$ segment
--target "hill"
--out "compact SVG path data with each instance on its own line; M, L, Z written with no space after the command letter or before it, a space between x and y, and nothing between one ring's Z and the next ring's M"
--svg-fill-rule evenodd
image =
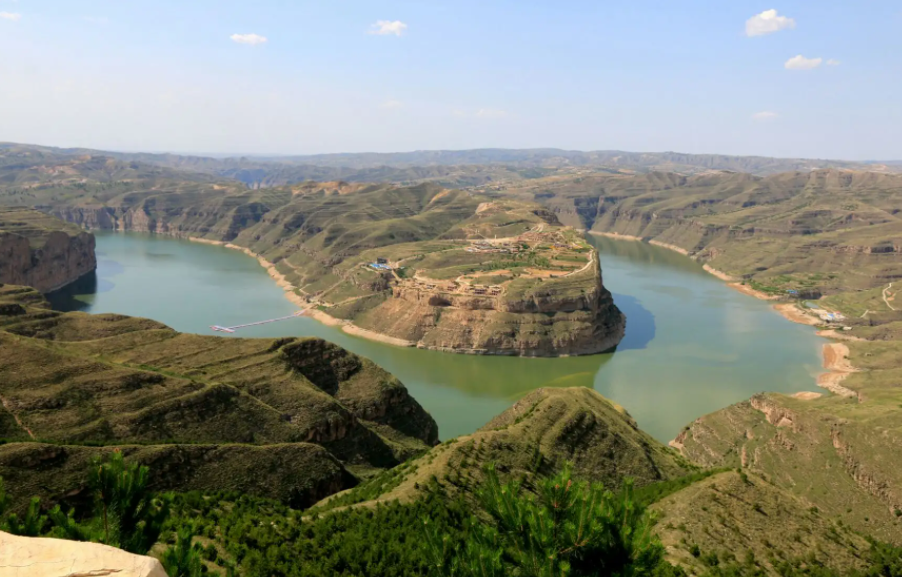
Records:
M592 175L583 177L542 179L522 185L512 185L496 193L540 202L547 206L563 223L594 232L611 233L641 238L673 247L721 271L745 280L751 287L770 293L784 293L788 289L815 289L825 294L875 288L899 278L902 252L898 239L902 236L902 175L832 170L819 170L758 177L746 174L721 174L684 176L667 172L632 176Z
M46 293L58 289L93 271L96 267L96 258L94 252L94 237L80 228L35 210L24 208L0 208L0 283L26 284Z
M95 163L120 161L146 173L152 165L161 177L170 173L158 172L163 169L180 171L186 180L219 178L238 181L252 188L280 186L308 181L387 182L409 185L428 182L448 187L483 186L566 174L674 172L685 175L726 171L768 175L784 172L834 168L886 172L901 172L899 162L857 162L838 160L780 158L668 152L582 151L555 149L488 149L420 151L389 153L349 153L291 156L252 156L212 157L199 155L128 153L77 148L61 148L0 142L0 160L5 156L31 154L33 159L51 160L63 157L95 158Z
M363 185L341 182L311 183L267 189L148 182L146 187L124 181L112 188L96 182L71 193L65 186L29 190L36 206L87 228L154 232L222 243L256 254L293 294L293 299L326 322L344 324L349 332L398 344L456 352L536 356L597 353L613 347L622 339L624 320L603 283L596 255L583 239L562 227L555 217L536 204L514 201L488 203L486 198L429 184L406 187L391 185ZM20 195L0 190L0 199L19 199Z
M437 441L437 426L397 379L371 363L321 339L228 339L179 333L155 321L109 314L60 313L49 310L39 292L6 284L0 290L0 438L16 442L0 446L0 475L35 487L38 481L23 478L38 475L45 490L63 486L70 468L79 469L93 450L67 446L77 444L112 446L135 445L138 456L155 462L171 488L213 488L215 479L228 479L224 486L254 488L266 496L281 497L316 487L316 498L355 483L355 476L365 477L421 453ZM255 479L254 463L277 462L294 454L296 477L275 469ZM31 473L14 473L9 468L24 467ZM47 480L59 474L59 483Z

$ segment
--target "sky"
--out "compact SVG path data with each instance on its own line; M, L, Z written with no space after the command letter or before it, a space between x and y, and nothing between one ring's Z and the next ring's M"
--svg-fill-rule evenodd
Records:
M553 147L584 150L668 151L860 160L902 158L902 0L767 0L763 2L708 0L254 0L0 0L0 141L119 150L192 153L297 154L438 149Z

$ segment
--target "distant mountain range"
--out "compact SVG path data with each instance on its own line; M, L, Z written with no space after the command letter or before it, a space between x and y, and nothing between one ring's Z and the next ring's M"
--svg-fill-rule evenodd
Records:
M815 159L788 159L753 156L737 156L667 152L645 153L618 151L597 151L587 152L556 149L480 149L453 151L421 151L390 153L350 153L295 156L239 156L224 158L175 154L129 153L78 148L60 148L0 142L0 165L11 156L24 154L45 156L49 160L61 157L101 156L118 160L236 180L254 188L277 186L307 181L390 182L405 184L428 182L454 187L479 186L500 181L507 182L582 171L620 173L672 172L687 175L716 171L729 171L763 175L830 168L884 172L902 172L902 161L867 162Z

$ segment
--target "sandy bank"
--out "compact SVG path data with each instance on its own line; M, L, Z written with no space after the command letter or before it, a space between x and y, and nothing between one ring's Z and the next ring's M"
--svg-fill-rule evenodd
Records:
M840 383L856 370L851 364L848 359L849 351L848 347L843 343L830 343L825 345L823 350L824 356L824 368L830 371L819 376L817 380L818 385L832 392L837 395L845 397L859 397L856 392L842 385Z
M818 375L817 385L837 395L845 397L858 397L856 392L840 384L848 375L857 370L848 361L849 348L841 343L828 343L823 346L824 367L828 372ZM824 322L812 314L803 310L794 303L774 304L774 309L790 321L811 326L820 326ZM773 301L780 297L756 290L739 282L733 277L706 264L704 270L722 280L726 281L728 286L745 294L763 300ZM832 330L817 331L818 336L843 340L864 340L857 337L842 334ZM644 241L641 237L604 232L588 231L590 234L623 240ZM649 244L675 251L694 259L686 250L671 244L650 240ZM820 393L802 392L792 396L806 400L811 400Z
M649 240L649 244L650 244L664 248L677 252L685 256L689 256L688 250L682 248L676 245L666 243L652 239L653 240Z
M304 315L310 317L327 326L340 327L345 333L375 341L396 346L409 347L416 346L415 342L393 337L358 327L349 321L336 318L318 309L314 308L303 298L295 293L296 287L281 273L277 270L274 264L247 248L225 242L188 236L187 239L194 242L219 246L240 251L256 259L258 262L285 292L285 297L291 302L304 309Z
M302 308L306 308L309 304L304 299L294 292L296 288L293 284L289 282L285 276L277 270L274 264L247 248L236 245L231 243L188 236L188 240L194 242L219 246L240 251L256 259L258 262L285 292L285 297L291 302Z
M773 308L790 321L801 324L816 326L824 323L820 319L802 310L795 303L786 303L784 304L776 304Z
M375 341L396 346L407 347L417 346L415 342L393 337L373 331L361 328L351 323L347 323L342 326L342 330L346 333Z
M737 281L734 277L707 264L703 264L703 269L710 274L728 283L728 286L743 293L761 300L776 300L778 297L754 289ZM646 243L679 253L693 260L697 260L695 257L690 255L689 251L679 246L651 239ZM589 234L621 240L628 240L632 241L647 242L641 237L616 233L589 231Z
M813 400L823 397L822 393L805 391L799 392L791 395L791 397L801 400Z
M587 231L593 235L612 238L622 240L627 240L643 242L643 238L636 236L620 234L620 233L603 232L595 231Z

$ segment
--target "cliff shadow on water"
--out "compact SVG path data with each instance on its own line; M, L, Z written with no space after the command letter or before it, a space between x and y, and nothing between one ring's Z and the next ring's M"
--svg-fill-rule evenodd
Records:
M62 312L104 312L93 309L96 294L113 291L115 284L108 278L117 274L121 274L125 269L119 262L103 259L98 261L96 269L84 275L72 283L56 291L46 294L45 297L53 309Z
M655 336L656 331L655 316L641 304L637 298L628 295L613 293L614 302L626 318L626 325L625 336L617 346L609 352L646 349Z

